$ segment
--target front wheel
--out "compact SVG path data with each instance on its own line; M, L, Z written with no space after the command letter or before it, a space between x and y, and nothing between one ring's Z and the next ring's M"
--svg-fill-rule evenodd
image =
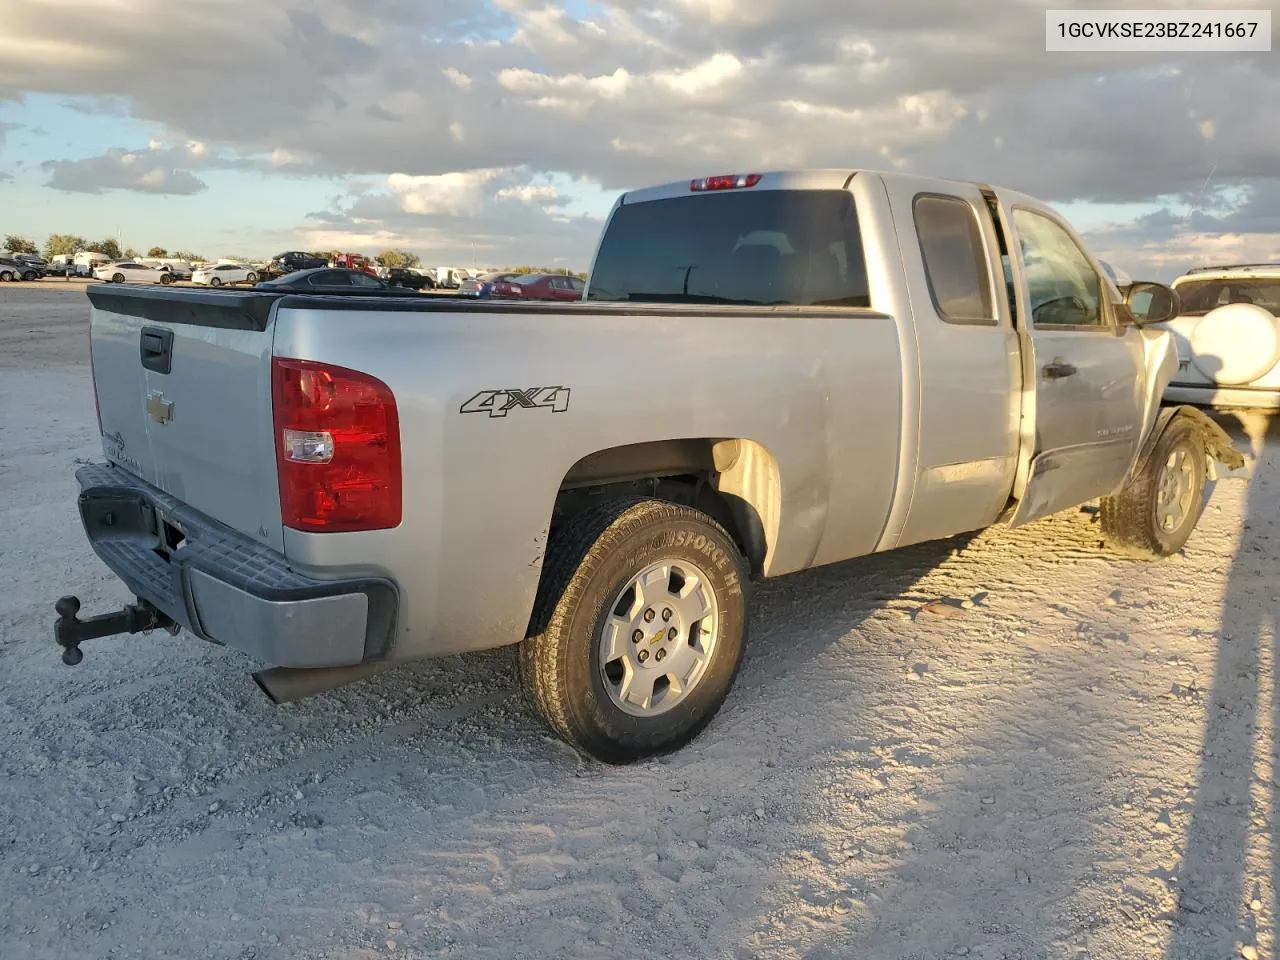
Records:
M167 274L162 274L160 278L160 283L163 285L168 285L172 283L173 279L171 275Z
M9 271L0 271L0 282L16 282L17 278L15 274Z
M246 277L246 282L250 284L256 284L259 278L257 273L253 272L249 272Z
M1143 469L1116 495L1102 498L1100 516L1103 532L1108 542L1128 552L1160 557L1172 555L1181 549L1189 539L1203 510L1206 474L1206 449L1195 428L1183 419L1174 418L1159 437Z
M573 517L553 540L546 559L530 636L520 645L519 666L522 683L539 714L568 742L605 763L623 763L676 749L695 737L712 720L731 688L741 662L746 635L745 564L732 538L713 519L692 508L651 499L623 499L606 502Z

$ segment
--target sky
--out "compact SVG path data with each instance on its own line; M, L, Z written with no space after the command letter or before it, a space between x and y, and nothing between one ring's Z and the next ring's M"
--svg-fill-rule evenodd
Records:
M706 174L817 167L886 170L980 180L1030 193L1055 204L1084 235L1094 253L1139 278L1168 281L1189 266L1280 258L1280 64L1275 53L1045 53L1044 9L1075 6L1006 0L840 0L650 0L642 3L526 0L214 0L185 5L163 0L0 0L0 230L42 241L52 231L221 256L265 257L289 249L412 250L428 264L565 266L586 269L609 206L626 189ZM1258 3L1109 1L1108 8L1257 8Z

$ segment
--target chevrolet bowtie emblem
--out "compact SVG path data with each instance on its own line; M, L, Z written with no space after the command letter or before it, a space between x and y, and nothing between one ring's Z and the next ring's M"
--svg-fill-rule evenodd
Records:
M156 423L163 424L172 419L174 402L165 400L161 391L150 391L147 398L146 408L149 415Z

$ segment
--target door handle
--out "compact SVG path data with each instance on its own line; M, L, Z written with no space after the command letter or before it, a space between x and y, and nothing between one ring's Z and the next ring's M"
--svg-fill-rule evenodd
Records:
M173 343L173 332L170 328L144 327L141 331L139 344L141 365L146 369L165 375L171 373Z
M1077 373L1077 368L1073 365L1060 360L1055 360L1042 366L1042 372L1047 379L1059 379L1071 376Z

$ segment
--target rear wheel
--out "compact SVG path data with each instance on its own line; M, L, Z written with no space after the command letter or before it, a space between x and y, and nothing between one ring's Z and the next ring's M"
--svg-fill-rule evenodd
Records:
M520 646L519 667L523 685L541 716L568 742L606 763L624 763L677 748L695 737L715 715L733 684L742 656L746 633L745 565L732 539L713 519L691 508L651 499L625 499L606 502L573 518L557 534L547 555L530 637Z
M246 277L246 282L252 284L256 284L259 278L257 272L249 272Z
M1160 557L1172 555L1184 546L1194 529L1203 509L1206 471L1206 449L1195 428L1185 420L1175 417L1165 428L1142 470L1118 494L1101 499L1101 525L1108 542L1128 552Z
M115 273L112 277L112 282L117 283L123 283L125 279L124 275L120 273Z
M218 287L222 285L223 281L220 277L212 277L209 281L209 285L214 287Z
M13 272L5 270L6 271L0 271L0 282L13 282L17 280L17 276Z

